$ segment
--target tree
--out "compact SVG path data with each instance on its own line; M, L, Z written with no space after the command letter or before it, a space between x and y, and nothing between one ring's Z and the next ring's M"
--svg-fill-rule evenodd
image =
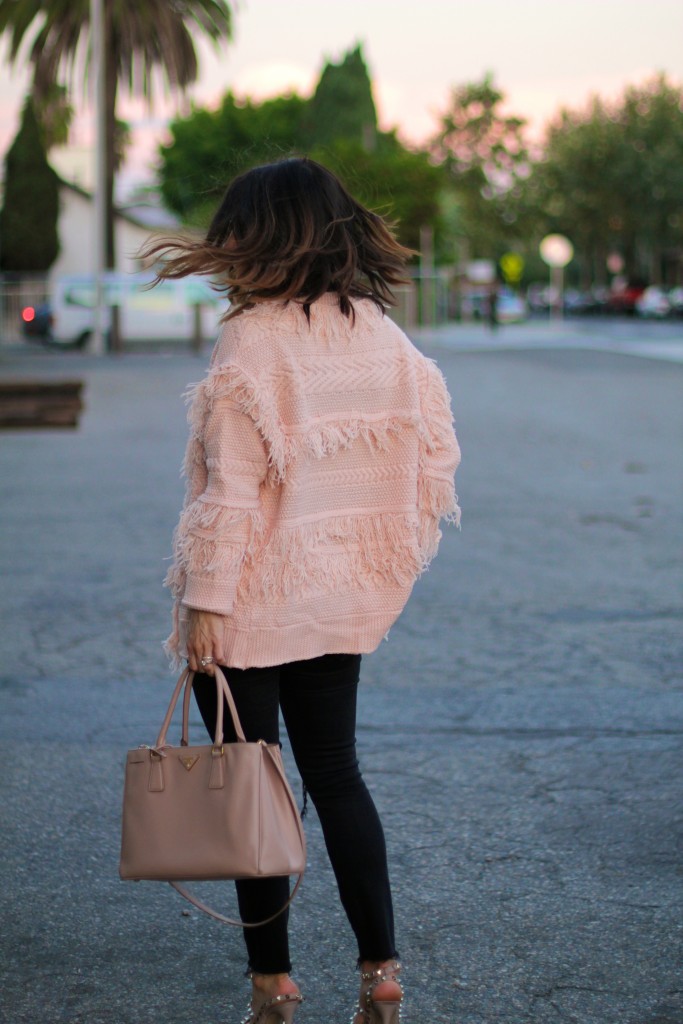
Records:
M395 222L397 235L402 244L418 250L420 244L420 229L428 224L436 232L437 242L441 242L442 221L440 196L445 183L442 169L433 165L427 153L408 150L401 144L393 133L378 133L375 150L369 151L359 142L342 139L326 146L312 149L310 155L336 173L350 191L360 202Z
M187 117L175 119L170 125L171 143L160 147L160 161L159 173L162 196L167 206L189 225L206 226L227 184L233 177L257 164L271 161L294 152L305 152L310 142L309 129L304 125L308 102L294 93L257 103L249 99L240 100L228 91L217 110L196 109Z
M369 74L359 45L344 56L340 63L326 62L312 98L307 100L293 92L260 102L226 93L218 110L196 109L187 117L175 119L170 126L172 143L160 147L161 164L160 173L162 194L166 204L189 224L204 226L230 178L252 167L293 153L306 154L341 140L372 150L376 144L376 116Z
M681 211L681 197L683 193L683 89L668 82L663 73L641 87L628 87L616 113L628 154L621 169L621 182L627 202L623 210L622 245L627 264L632 263L635 272L659 283L669 264L680 265L683 255L683 215Z
M578 114L563 110L548 127L543 147L543 156L535 165L526 189L530 204L535 208L538 225L536 234L539 239L545 234L558 232L569 236L575 248L576 262L584 288L604 276L606 259L612 234L621 203L615 173L622 145L617 126L610 118L607 109L599 98L595 98L587 111Z
M195 40L199 32L215 43L231 38L232 20L230 6L223 0L186 0L181 4L158 0L104 0L106 108L107 218L106 241L107 267L115 267L114 220L114 185L117 129L116 110L117 92L121 83L151 99L154 70L162 71L167 87L183 89L196 80L198 69ZM23 44L29 43L29 57L34 69L34 92L39 99L57 79L58 71L64 67L73 74L88 40L90 9L89 0L0 0L0 34L9 37L11 61L15 61Z
M540 234L551 230L566 233L574 243L584 285L606 279L606 258L612 250L623 255L627 276L658 281L680 260L683 249L683 219L679 197L683 194L683 90L670 84L662 75L640 87L628 87L616 102L608 103L595 96L585 109L576 111L562 110L548 127L541 160L537 162L527 186L528 202L536 208Z
M309 113L312 137L319 146L342 140L358 144L369 150L374 149L377 127L377 115L372 93L371 79L362 52L362 48L360 44L346 53L339 64L329 61L324 66L310 104Z
M369 153L359 140L340 139L322 146L311 135L310 102L296 95L286 95L259 103L237 100L232 93L227 93L217 111L198 109L185 118L177 119L171 125L172 142L159 148L161 159L159 170L161 193L166 204L190 226L206 227L229 181L236 175L258 164L295 154L311 156L337 173L354 195L371 208L380 210L398 221L400 240L408 246L417 247L420 226L437 223L439 216L438 193L443 184L443 172L432 164L427 154L406 150L392 133L378 133L374 150Z
M295 94L283 95L260 103L226 94L218 110L196 109L186 118L177 118L171 125L172 142L160 148L159 182L165 203L189 225L205 228L228 182L236 175L256 165L290 155L309 155L337 173L354 195L371 208L376 209L397 220L400 240L410 247L418 247L420 227L427 224L440 229L440 194L444 185L444 170L435 167L428 153L405 148L393 132L378 132L370 78L359 46L346 55L339 64L325 64L312 99L305 99Z
M524 233L524 226L519 223L517 201L521 193L521 184L529 170L529 160L523 132L526 121L518 117L505 115L501 110L505 97L495 84L491 75L487 74L478 82L464 84L453 88L449 106L442 116L439 130L429 145L432 154L446 168L457 202L457 225L473 256L493 256Z
M59 253L59 243L57 225L59 213L59 182L57 176L48 163L31 96L24 103L19 130L5 158L5 186L3 207L0 213L0 269L7 272L22 273L47 272Z
M50 151L53 147L65 145L68 141L69 129L75 112L69 100L67 87L56 82L52 82L37 95L33 94L33 105L46 152Z

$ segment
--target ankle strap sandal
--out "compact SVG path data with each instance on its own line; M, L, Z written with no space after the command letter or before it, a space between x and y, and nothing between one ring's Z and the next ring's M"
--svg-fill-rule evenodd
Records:
M255 1007L251 1001L246 1017L242 1019L241 1024L292 1024L294 1013L303 999L301 993L293 993L267 997Z
M401 1004L404 994L402 986L397 976L401 970L401 964L397 961L392 961L382 967L366 972L361 972L361 987L358 1005L351 1019L350 1024L399 1024ZM376 1000L372 998L377 987L384 982L393 982L397 984L400 991L400 998L396 1000Z

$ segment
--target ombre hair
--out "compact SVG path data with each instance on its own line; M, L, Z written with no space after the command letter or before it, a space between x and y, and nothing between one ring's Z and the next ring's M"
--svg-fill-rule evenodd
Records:
M327 292L337 293L342 314L353 316L353 299L369 298L382 308L396 303L391 287L408 281L405 265L414 252L398 243L389 224L355 200L332 172L309 158L290 158L251 169L235 178L229 186L203 240L168 238L151 242L142 250L141 257L158 260L156 283L165 278L181 278L192 273L212 277L215 289L225 292L231 306L222 320L227 320L255 304L272 299L300 302L308 318L311 304Z

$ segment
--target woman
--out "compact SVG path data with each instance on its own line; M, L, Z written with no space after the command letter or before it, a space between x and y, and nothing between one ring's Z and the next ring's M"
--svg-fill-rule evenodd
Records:
M342 902L358 943L362 985L354 1024L396 1024L402 999L384 835L377 812L359 771L355 748L356 695L361 655L375 649L403 609L414 582L437 551L440 518L458 519L453 477L459 458L447 391L440 372L384 314L410 255L379 217L355 202L332 173L313 161L296 158L253 169L232 182L203 242L159 242L146 253L161 258L160 278L206 273L224 288L231 303L205 379L192 389L186 501L174 539L175 561L167 579L175 598L174 628L166 649L196 672L194 690L203 719L213 736L215 696L211 665L224 666L247 738L278 742L278 713L281 708L299 772L318 812ZM249 1024L288 1024L302 995L290 976L286 912L267 925L244 930L253 987ZM274 913L288 899L288 878L236 882L241 919L256 922Z

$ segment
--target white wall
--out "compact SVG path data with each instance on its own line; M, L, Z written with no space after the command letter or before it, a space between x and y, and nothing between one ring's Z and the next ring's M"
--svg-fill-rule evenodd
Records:
M93 273L95 268L94 237L94 206L91 200L64 186L60 191L60 214L58 227L61 246L61 251L50 272L50 278L72 275ZM127 273L139 270L134 254L139 248L154 232L118 217L116 223L116 242L117 270Z

